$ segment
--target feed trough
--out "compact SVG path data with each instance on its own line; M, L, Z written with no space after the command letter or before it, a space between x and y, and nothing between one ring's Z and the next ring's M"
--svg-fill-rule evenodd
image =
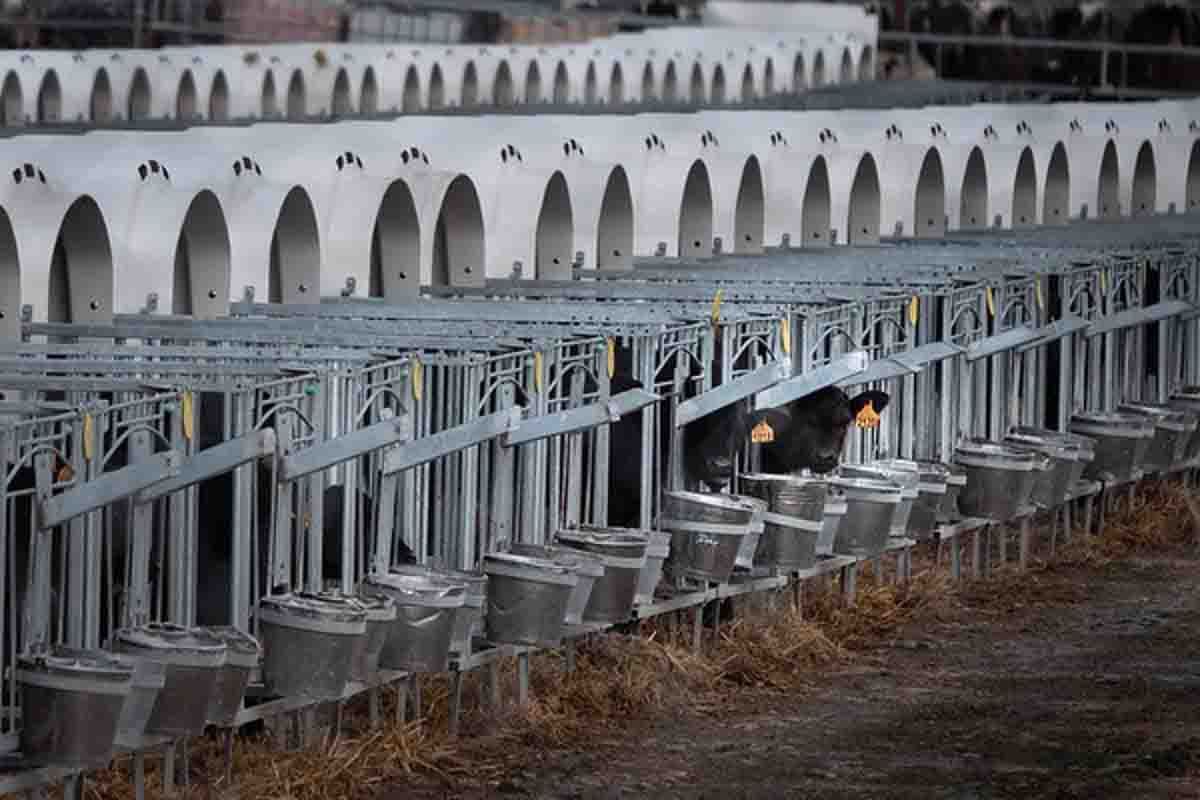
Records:
M726 494L706 494L684 491L663 493L660 527L673 533L670 560L673 576L724 584L728 581L733 570L743 538L749 533L754 513L754 508Z
M649 538L645 553L645 564L640 573L634 599L634 603L639 605L653 603L656 590L662 578L664 565L670 553L671 534L667 531L656 531L648 531Z
M596 581L604 576L605 569L603 562L599 557L574 549L550 545L541 545L520 543L511 545L511 552L515 555L550 560L573 569L578 579L568 601L563 620L565 625L580 625L583 621L583 614L586 608Z
M756 553L765 527L764 514L768 511L769 505L766 501L758 498L739 495L730 495L736 499L752 507L754 511L747 534L742 539L735 561L735 568L750 571L754 569L756 562Z
M356 649L367 632L365 610L350 598L330 593L290 593L263 598L259 604L258 615L264 652L263 677L267 689L277 695L320 700L340 699L348 682Z
M1142 467L1144 471L1153 473L1170 471L1175 465L1184 462L1186 449L1192 435L1197 429L1197 416L1189 410L1174 409L1167 405L1136 403L1126 403L1118 407L1119 412L1148 417L1155 423L1154 435L1143 458Z
M241 707L244 694L254 672L259 667L262 654L261 646L256 638L232 626L205 627L206 632L226 645L226 660L218 675L207 713L207 722L218 727L227 727L233 725Z
M1140 469L1155 432L1154 421L1145 416L1116 412L1079 412L1072 417L1069 427L1070 432L1089 437L1094 441L1094 459L1084 468L1084 477L1116 484L1129 482Z
M1010 432L1003 443L1016 449L1039 453L1050 459L1050 468L1040 479L1035 481L1029 498L1042 509L1051 509L1062 504L1073 486L1079 479L1085 466L1094 457L1090 440L1082 436L1045 429L1030 427L1019 427Z
M366 636L361 640L353 660L349 680L360 683L367 683L378 671L382 651L397 615L396 605L392 598L380 592L362 592L354 598L362 607L366 614Z
M490 553L483 558L483 569L490 579L485 620L485 637L495 643L549 647L557 647L561 642L568 603L578 582L574 567L552 560L506 553Z
M470 654L473 639L484 635L484 612L489 578L483 573L420 565L398 565L391 567L389 571L394 574L406 575L429 576L463 584L466 588L463 606L456 612L450 649L453 653Z
M897 510L903 499L901 487L893 482L874 478L841 476L830 479L830 486L840 492L846 505L846 511L837 526L833 549L836 554L872 557L882 552L888 542Z
M113 638L113 650L134 659L155 661L165 666L165 682L157 697L145 730L148 735L193 736L202 733L207 722L207 716L218 678L226 663L228 649L223 641L202 629L192 629L168 623L151 623L146 625L117 631Z
M1200 416L1200 386L1185 386L1170 395L1167 403L1170 407L1191 412ZM1185 448L1184 461L1191 464L1200 458L1200 425L1196 430L1192 433Z
M384 669L418 672L439 672L447 669L457 616L464 606L467 588L465 584L434 575L390 573L370 576L364 580L365 590L381 592L392 598L396 605L397 615L391 626L379 660L379 666Z
M604 566L604 574L594 585L583 615L584 622L614 624L629 621L642 572L647 563L646 553L650 539L643 531L613 527L581 526L577 528L561 530L556 535L557 543L567 548L580 550L600 557Z
M133 667L129 662L102 651L71 651L62 648L18 658L16 676L21 692L24 715L20 736L20 751L31 764L50 764L82 768L103 765L111 759L120 718L132 683Z
M968 516L1000 521L1010 520L1029 502L1035 479L1051 466L1049 460L1040 453L985 440L967 439L960 443L954 452L954 460L967 471L968 480L959 497L959 505L962 512Z

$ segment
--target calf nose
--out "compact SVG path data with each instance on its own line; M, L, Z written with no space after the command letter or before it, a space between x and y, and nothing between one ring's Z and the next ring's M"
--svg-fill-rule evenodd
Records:
M708 459L703 480L711 489L719 489L730 481L733 471L733 463L731 459L725 456L719 456Z

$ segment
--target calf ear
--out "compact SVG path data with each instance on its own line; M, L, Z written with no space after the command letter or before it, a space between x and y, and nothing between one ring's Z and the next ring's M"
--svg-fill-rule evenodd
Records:
M890 396L886 392L870 390L861 393L853 398L850 402L852 416L856 418L869 401L876 414L880 414L887 406L890 400Z
M766 444L779 440L790 428L792 424L792 418L790 413L783 409L763 409L750 412L744 416L739 437L750 439L753 443Z

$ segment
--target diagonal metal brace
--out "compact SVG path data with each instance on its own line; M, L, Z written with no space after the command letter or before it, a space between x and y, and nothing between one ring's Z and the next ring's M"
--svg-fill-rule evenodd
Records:
M555 414L544 415L522 420L504 436L504 446L511 447L558 435L567 434L618 421L622 416L642 409L659 401L662 397L642 389L632 389L612 396L606 404L593 404Z
M401 414L394 417L351 432L319 444L296 451L284 457L280 463L279 482L290 482L380 449L394 445L412 438L412 424L409 414Z
M263 429L200 451L182 463L175 476L140 491L135 498L136 504L145 504L187 488L193 485L230 471L248 462L274 454L276 447L276 437L273 429Z
M386 476L412 468L503 435L519 422L521 413L520 406L507 410L491 414L453 428L411 441L390 450L383 457L382 474Z
M732 405L751 395L755 395L790 377L790 364L785 361L776 361L763 366L749 373L679 404L675 417L675 427L680 428L710 414Z
M757 408L761 409L778 407L852 377L866 370L869 360L867 352L862 350L852 352L827 364L805 372L757 394L755 402Z
M99 476L61 494L44 499L39 504L38 527L43 530L51 529L79 516L101 509L115 502L132 496L146 488L177 475L182 455L175 449L153 455L146 460Z

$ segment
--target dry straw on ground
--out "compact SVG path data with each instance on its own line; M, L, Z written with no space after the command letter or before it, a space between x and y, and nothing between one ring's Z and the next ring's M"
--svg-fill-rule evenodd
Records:
M423 721L399 725L394 722L395 692L382 692L381 727L371 727L365 699L356 699L343 709L341 730L313 749L282 752L263 737L241 736L234 746L234 778L238 800L320 800L374 796L385 786L414 780L426 786L494 786L504 775L553 750L626 734L631 726L666 714L726 711L743 691L800 691L820 680L821 672L897 635L911 621L980 613L1002 614L1025 604L1074 602L1085 597L1085 582L1069 579L1081 570L1102 567L1114 560L1194 546L1200 527L1200 518L1185 490L1175 486L1154 486L1107 514L1104 537L1086 536L1078 529L1052 560L1034 560L1029 571L1000 570L985 580L957 585L930 559L915 559L913 580L903 585L887 581L867 567L861 570L855 607L845 607L834 590L806 587L803 614L791 607L789 594L778 594L772 609L749 612L719 626L715 641L708 633L702 656L674 639L668 623L645 622L642 637L613 634L592 637L578 646L574 672L567 674L562 653L537 653L531 659L531 700L525 707L494 711L481 703L484 693L480 674L472 673L464 680L462 737L455 741L446 734L450 684L443 675L422 679ZM222 742L209 738L191 743L191 787L176 797L224 797ZM88 783L88 798L132 798L130 761L124 758L111 769L93 774ZM161 757L146 759L151 799L161 796ZM510 658L500 670L506 699L515 696L515 668Z

